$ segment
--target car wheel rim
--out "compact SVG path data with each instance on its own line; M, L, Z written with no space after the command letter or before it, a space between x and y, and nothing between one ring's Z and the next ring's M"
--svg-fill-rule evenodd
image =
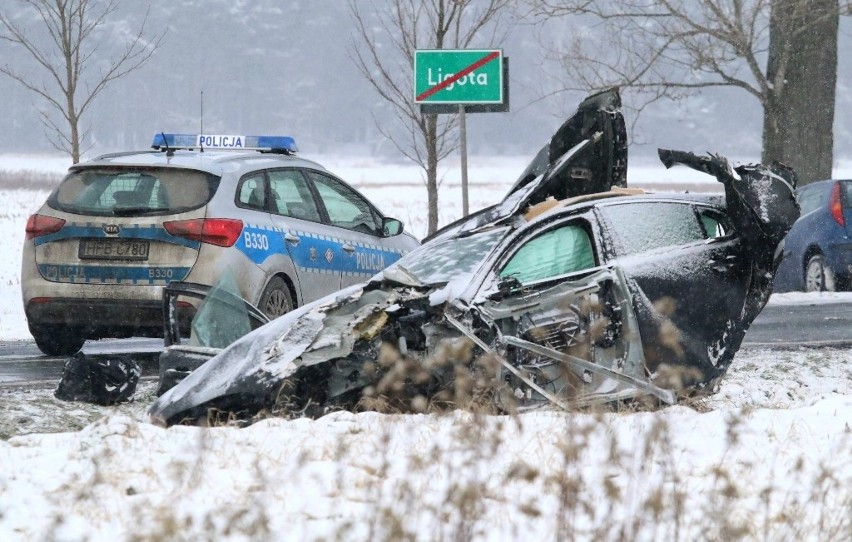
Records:
M823 281L824 277L822 267L819 262L814 262L808 265L806 276L806 291L812 292L813 291L822 291L824 286Z
M282 315L289 311L289 304L285 293L281 290L274 290L270 295L266 304L266 313L271 319Z

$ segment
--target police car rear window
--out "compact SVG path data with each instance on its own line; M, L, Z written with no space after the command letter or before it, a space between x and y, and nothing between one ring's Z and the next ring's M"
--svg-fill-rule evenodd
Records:
M48 204L55 209L69 213L104 216L144 216L173 214L188 211L205 205L216 191L220 178L214 175L199 171L169 168L88 168L75 171L67 176L49 198Z

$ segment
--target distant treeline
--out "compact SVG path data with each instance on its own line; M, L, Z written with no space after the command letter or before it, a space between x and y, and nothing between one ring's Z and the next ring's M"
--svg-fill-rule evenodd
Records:
M65 174L62 173L48 172L28 170L17 170L13 171L0 169L0 189L20 189L51 190L59 184Z

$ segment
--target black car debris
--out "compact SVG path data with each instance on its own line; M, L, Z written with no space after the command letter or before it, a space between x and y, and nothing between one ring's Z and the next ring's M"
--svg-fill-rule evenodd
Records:
M626 187L627 148L619 94L612 90L587 98L542 151L501 202L444 228L416 249L366 283L353 286L284 315L236 340L162 395L148 410L153 421L166 425L204 420L215 414L249 419L264 410L321 415L330 408L369 408L382 398L402 396L418 400L417 409L446 396L464 380L488 381L488 401L507 412L553 405L568 408L643 397L672 405L680 396L715 392L750 326L769 298L783 238L799 215L793 171L779 164L732 167L724 157L659 150L665 167L681 164L711 174L724 186L724 194L646 194ZM458 367L471 369L464 378Z

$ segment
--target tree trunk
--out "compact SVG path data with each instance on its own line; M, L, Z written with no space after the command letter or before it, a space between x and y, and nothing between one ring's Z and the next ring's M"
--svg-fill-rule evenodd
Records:
M438 197L437 174L438 161L437 144L437 115L430 114L426 116L426 165L427 187L428 215L428 236L436 231L438 226Z
M774 0L771 4L770 41L767 69L768 80L774 84L765 98L764 111L762 162L767 163L777 160L793 168L802 184L831 177L833 160L833 127L837 70L837 42L839 19L838 0L808 0L804 9L802 0Z
M70 133L71 153L72 163L76 164L80 162L80 152L79 129L79 118L72 113L70 123Z

